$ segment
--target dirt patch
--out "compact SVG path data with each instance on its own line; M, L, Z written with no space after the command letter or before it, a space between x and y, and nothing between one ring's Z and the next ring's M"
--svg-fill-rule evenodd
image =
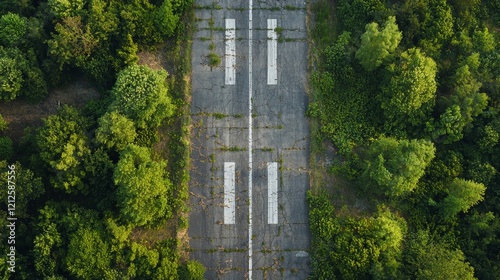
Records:
M165 59L162 54L163 52L159 51L151 52L153 51L144 50L138 53L139 60L138 63L140 65L146 65L150 67L150 68L154 70L158 70L163 69L163 66Z
M141 243L149 248L154 248L158 242L165 240L169 238L175 238L176 234L175 229L176 231L177 226L173 220L169 219L164 226L156 228L151 228L137 227L133 229L129 239L135 242Z
M16 100L8 102L0 102L0 113L9 124L8 129L1 134L3 134L10 137L14 142L18 142L23 135L23 131L26 127L31 126L37 127L43 124L42 119L56 113L59 107L65 104L81 109L89 100L99 98L99 93L88 80L84 78L80 78L68 85L61 88L49 91L49 95L42 101L36 104L31 103L23 100Z
M349 180L339 175L332 173L331 169L334 164L340 164L333 161L340 156L337 153L338 151L331 141L325 140L321 146L321 152L312 153L311 172L311 184L313 192L317 194L324 191L328 194L335 209L337 209L336 214L340 216L349 216L351 217L364 216L369 209L369 203Z

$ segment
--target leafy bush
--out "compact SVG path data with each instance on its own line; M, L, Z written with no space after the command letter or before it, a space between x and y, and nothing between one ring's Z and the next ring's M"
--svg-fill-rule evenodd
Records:
M14 153L13 144L12 140L8 137L0 137L0 160L10 160Z
M205 279L204 275L206 269L205 268L200 262L192 260L189 260L188 262L184 264L179 267L179 277L180 279L191 280L201 280Z
M0 113L0 131L2 131L6 129L7 129L8 125L8 124L4 119L2 115Z

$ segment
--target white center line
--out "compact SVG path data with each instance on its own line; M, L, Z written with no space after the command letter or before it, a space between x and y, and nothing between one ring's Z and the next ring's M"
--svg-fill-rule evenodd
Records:
M268 69L267 81L268 85L277 85L277 34L275 30L277 26L277 19L268 19L267 22L268 30L267 34L268 40Z
M248 190L248 197L249 201L248 205L249 209L248 226L249 224L248 233L248 258L249 256L248 265L248 279L252 280L252 270L253 262L252 257L253 253L252 238L252 200L252 175L253 177L252 168L252 115L252 51L252 18L253 0L249 0L249 78L249 96L248 103L249 107L248 120L249 118L248 127L249 134L248 139L249 143L248 152L249 161Z
M226 27L225 34L225 53L226 51L225 58L225 85L235 85L235 63L236 59L235 48L235 19L226 19L225 22Z
M235 224L235 162L224 162L224 224Z
M278 162L269 162L268 165L268 224L277 224L278 222Z

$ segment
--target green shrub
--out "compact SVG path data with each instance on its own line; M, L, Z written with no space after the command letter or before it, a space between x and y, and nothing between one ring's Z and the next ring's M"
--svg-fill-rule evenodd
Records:
M13 148L13 144L12 140L8 137L0 137L0 160L9 160L12 158L14 150Z
M201 280L205 279L204 276L206 268L199 262L194 260L189 260L188 262L184 264L179 267L179 278L185 280Z
M215 53L211 52L207 57L208 57L208 63L210 67L216 67L220 65L221 61L221 60L220 56Z

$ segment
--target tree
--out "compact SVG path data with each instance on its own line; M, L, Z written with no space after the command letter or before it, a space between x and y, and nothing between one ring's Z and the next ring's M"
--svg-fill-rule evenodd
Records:
M13 143L11 139L10 138L6 136L2 136L1 138L0 136L0 160L10 160L13 155L14 151L13 147Z
M154 128L160 125L161 121L165 118L173 115L175 108L171 101L166 84L167 73L164 69L157 71L153 70L146 66L133 65L126 68L119 73L117 80L111 92L114 99L109 110L115 110L119 113L134 121L138 128L152 127Z
M158 246L160 253L160 260L158 265L153 276L153 279L164 280L179 279L178 272L179 255L177 251L177 244L176 240L172 239L167 239L167 240L160 242Z
M408 250L405 257L406 261L406 268L407 276L419 280L438 280L459 279L470 280L474 279L474 268L467 262L465 262L465 256L461 250L449 248L449 245L440 242L436 242L432 240L427 232L420 231L410 236L408 243Z
M413 45L417 44L426 54L436 59L439 57L442 46L453 37L454 32L453 28L454 20L451 9L446 0L431 0L427 1L415 0L411 0L403 2L400 14L398 17L401 23L400 26L404 33L403 39L406 41L404 45Z
M479 52L480 53L486 53L494 51L496 47L496 43L495 39L494 34L490 33L487 27L485 27L482 31L480 30L475 30L473 34L472 41L474 46L473 48L474 50Z
M77 16L82 14L84 10L84 6L86 2L85 0L48 0L48 4L50 8L51 13L57 18L65 18Z
M90 150L88 146L88 140L85 134L86 126L86 120L79 114L77 110L68 106L64 105L59 111L57 115L53 115L44 120L44 125L38 132L36 138L36 142L40 152L39 155L41 160L48 165L52 175L50 180L54 187L65 190L66 192L85 191L85 187L81 179L85 176L83 163L84 159L90 154Z
M159 39L164 39L172 35L177 26L179 20L179 16L174 13L172 5L171 0L164 0L161 6L156 9L154 22L157 29L163 37Z
M56 58L61 67L66 64L74 64L78 66L82 66L92 53L98 44L97 40L91 32L90 27L82 22L81 16L75 16L71 17L67 17L63 18L62 22L55 25L55 29L56 33L52 35L52 39L47 42L49 50L48 49L49 54Z
M477 204L484 199L484 196L486 188L483 183L477 183L473 181L456 178L449 184L448 192L448 196L440 203L441 213L444 218L447 219L451 218L460 212L466 212L473 206Z
M96 132L96 140L107 147L108 149L115 148L118 150L122 150L128 144L132 143L136 137L136 133L134 123L130 120L124 116L114 111L107 113L98 120L99 126Z
M381 98L381 105L388 119L385 124L389 124L393 122L418 124L434 103L435 93L437 88L436 79L435 81L437 70L436 63L431 58L427 57L416 48L412 48L402 53L398 62L388 66L388 79L382 87Z
M171 215L168 203L168 194L171 187L171 182L166 178L165 169L167 164L163 161L156 162L151 159L151 155L149 149L130 144L120 154L120 159L114 171L114 181L118 188L117 193L118 204L121 213L124 220L138 226L146 225Z
M468 123L472 122L473 118L477 116L486 108L488 96L484 93L479 93L482 84L473 77L471 73L468 65L464 65L457 70L454 79L454 88L453 93L450 98L450 103L458 105L461 109L461 113L465 122Z
M133 242L130 246L131 251L130 258L130 264L127 275L132 278L141 279L151 279L153 273L155 268L159 262L159 252L154 249L149 249L144 245L137 243Z
M0 16L0 44L11 47L13 46L17 46L21 41L25 35L28 29L28 22L26 18L22 17L17 14L7 13L7 14Z
M0 115L0 132L6 129L7 129L8 125L7 120L6 122L1 114Z
M138 62L139 59L137 54L138 50L138 45L133 41L132 37L133 36L129 33L128 32L123 41L124 41L120 49L116 50L118 55L122 60L124 65L127 66L132 65Z
M441 115L439 120L436 125L431 128L433 135L433 139L436 139L441 136L448 135L444 143L451 143L460 140L463 136L462 132L463 128L463 124L464 122L460 111L460 107L457 105L453 105L445 109L447 110Z
M206 270L204 266L199 262L195 260L188 260L187 263L179 267L179 277L180 279L191 280L201 280L205 279L204 275Z
M488 97L485 93L479 93L482 84L474 78L471 73L467 64L458 69L454 77L454 88L451 96L445 99L445 103L449 106L440 117L432 136L435 138L446 135L445 143L453 143L463 138L463 131L465 127L472 123L474 117L478 116L487 107Z
M373 230L374 242L380 247L380 256L375 262L371 270L371 273L375 279L394 279L401 278L399 271L401 264L402 249L407 227L404 219L397 216L388 209L379 209L379 212L377 216L373 221Z
M382 137L375 141L368 147L363 174L366 186L369 187L373 184L378 186L377 192L390 196L398 196L413 191L417 186L419 179L424 175L424 171L434 157L435 151L434 145L430 141L424 140L397 140L393 138Z
M32 100L37 100L47 94L47 87L41 71L38 65L37 58L32 49L24 52L16 48L4 48L0 47L0 99L13 100L22 94Z
M100 233L95 229L91 229L82 227L70 236L67 254L65 260L66 269L73 275L81 279L103 279L110 269L111 261L110 246L102 238Z
M41 196L46 191L40 177L36 177L34 173L29 169L24 167L18 162L13 164L15 167L16 187L15 191L16 203L16 217L23 218L27 218L29 217L28 213L32 208L31 202ZM0 179L0 183L5 186L8 186L7 162L3 161L0 161L0 170L2 170ZM0 201L7 201L7 191L0 195Z
M361 37L361 45L359 49L356 53L356 57L367 71L371 71L379 66L394 52L402 38L402 34L399 30L394 16L392 16L385 22L383 30L379 32L379 27L377 23L371 23L366 25L366 32Z
M7 57L0 57L0 99L7 100L14 100L19 94L22 86L23 80L22 73L14 59Z
M110 2L102 0L90 0L89 3L88 14L89 12L88 20L88 24L94 37L95 37L100 41L111 40L115 34L119 32L119 12L117 11L119 7L116 2Z
M34 242L33 255L35 264L35 268L38 274L45 277L51 276L55 274L57 265L57 254L53 254L53 252L57 247L61 246L62 242L61 236L56 227L55 223L44 224L44 229L40 231L38 235L34 239L33 244Z

